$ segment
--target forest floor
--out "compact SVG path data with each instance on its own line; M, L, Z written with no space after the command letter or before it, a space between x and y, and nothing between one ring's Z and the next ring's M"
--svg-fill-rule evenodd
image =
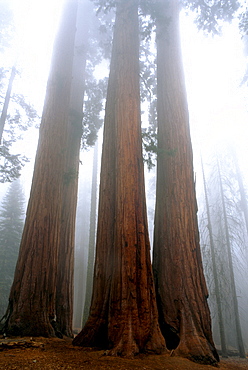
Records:
M19 369L34 369L32 370L40 369L44 370L49 369L78 369L93 370L97 369L134 370L140 369L147 370L207 370L216 368L208 365L200 365L183 358L166 355L144 355L129 359L108 356L104 355L104 351L99 351L72 346L70 339L22 338L13 338L9 339L0 339L0 370ZM222 370L239 370L248 369L248 358L242 359L235 357L231 357L221 360L218 368Z

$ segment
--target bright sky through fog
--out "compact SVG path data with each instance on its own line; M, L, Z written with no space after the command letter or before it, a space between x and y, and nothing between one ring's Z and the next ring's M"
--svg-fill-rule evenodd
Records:
M228 24L223 27L223 33L222 37L216 36L214 38L210 36L204 37L202 33L196 34L195 29L189 19L184 17L182 23L182 36L183 48L185 59L185 70L188 94L188 100L191 114L192 130L196 129L203 142L207 135L219 137L226 135L233 138L237 135L237 140L240 136L240 129L242 132L241 136L247 138L248 131L247 100L247 87L239 87L244 76L248 62L243 53L243 43L240 36L237 25L230 25Z
M189 17L182 16L182 39L189 104L192 112L192 120L199 112L204 122L210 114L212 124L213 117L216 113L225 115L225 110L229 108L228 117L232 106L234 111L237 119L237 110L242 109L244 105L241 94L242 90L238 88L246 67L246 61L242 53L242 42L236 28L224 27L224 37L204 37L201 33L196 35L196 28ZM21 86L37 104L41 105L50 64L54 33L57 28L61 7L62 0L9 0L13 5L18 32L15 51L12 52L12 58L17 53L20 66L24 68L22 78L19 82ZM218 131L218 123L214 123Z
M12 56L13 62L17 57L17 63L22 72L22 78L18 81L22 90L25 94L29 95L33 103L37 105L40 110L42 108L47 76L49 72L54 35L57 29L60 15L62 0L9 0L12 4L14 11L14 17L16 25L17 33L15 41L15 46L12 51Z
M243 46L237 27L226 25L223 30L223 37L205 37L200 33L196 33L196 27L190 17L182 16L181 22L182 40L191 124L193 142L196 148L203 145L210 138L215 145L214 137L219 138L223 133L242 142L242 146L246 146L248 132L247 97L247 87L239 88L240 83L245 72L247 60L243 54ZM15 12L16 27L18 31L14 50L6 52L6 61L13 60L18 53L18 63L22 70L22 77L15 80L15 88L28 96L28 100L35 104L41 113L44 97L47 77L49 71L54 34L57 28L61 7L63 0L8 0L12 5Z
M43 101L45 96L46 84L50 66L54 38L59 22L62 5L64 0L0 0L9 3L14 13L14 19L16 31L16 35L13 41L13 47L6 50L4 55L1 59L3 67L10 68L17 60L17 68L21 71L21 76L16 76L12 90L16 93L20 93L26 96L27 101L34 105L38 112L38 114L42 114ZM38 130L34 128L30 128L25 134L24 140L20 142L18 153L23 152L28 158L32 158L32 161L26 165L22 171L22 179L26 192L27 197L28 195L33 168L34 158L37 146ZM1 184L0 193L5 191L10 184Z

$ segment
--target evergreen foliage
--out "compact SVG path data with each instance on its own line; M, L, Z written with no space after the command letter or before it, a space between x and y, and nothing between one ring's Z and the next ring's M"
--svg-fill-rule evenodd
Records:
M13 279L16 261L17 259L24 221L23 219L24 211L24 195L19 181L17 180L11 184L2 202L0 212L0 316L1 318L4 314L8 304L8 298L10 289Z
M0 105L1 127L1 138L2 136L2 124L4 129L3 136L3 140L0 140L0 183L12 181L20 176L20 170L27 160L25 157L12 152L11 148L13 144L22 137L22 132L27 130L37 119L37 113L33 107L27 102L25 97L21 94L17 94L13 91L12 86L13 81L19 73L15 67L11 68L2 68L0 70ZM9 48L14 34L15 29L13 19L13 12L10 3L7 1L2 1L0 5L0 52L4 52L6 48ZM11 96L7 96L9 92Z
M243 11L239 17L239 22L240 20L239 25L240 29L243 35L248 35L248 7L246 7L244 11L244 13Z
M88 77L85 83L84 111L83 120L83 129L82 144L83 148L94 146L97 139L97 134L103 123L103 119L102 119L100 114L103 108L103 100L106 95L107 79L105 79L98 81L94 78L93 79L93 74Z
M12 181L20 176L21 169L28 160L25 156L12 152L12 145L19 140L21 140L24 132L35 123L38 117L37 113L33 106L28 103L23 95L12 93L7 108L7 115L4 124L3 139L0 145L0 183ZM9 71L2 69L0 71L0 108L2 111L6 97L6 93L8 81L7 79Z
M20 172L26 161L27 162L28 161L27 157L16 154L12 154L10 151L11 146L11 142L3 140L2 146L1 144L0 147L0 183L10 182L16 179L20 176Z
M196 15L196 23L199 29L208 32L206 33L219 34L221 31L221 26L223 22L230 22L233 18L238 10L242 7L238 0L183 0L182 2L185 7L190 10L194 11Z

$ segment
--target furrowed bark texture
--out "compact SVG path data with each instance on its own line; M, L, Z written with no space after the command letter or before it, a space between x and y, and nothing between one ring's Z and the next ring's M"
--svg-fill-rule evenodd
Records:
M60 241L62 191L65 163L65 149L68 127L68 117L70 98L70 92L75 31L75 22L77 2L71 1L66 4L64 16L56 42L47 89L40 130L39 140L29 201L26 218L14 280L10 294L8 311L7 332L16 335L47 336L53 336L55 332L50 322L56 318L55 304L58 252Z
M200 251L197 218L196 214L197 210L193 173L193 163L187 103L183 72L179 32L179 6L178 1L159 1L159 15L157 21L157 60L158 68L157 72L158 86L158 147L157 170L157 187L155 221L153 262L156 291L161 329L166 340L166 344L169 349L175 349L175 354L187 357L197 362L214 364L219 359L212 339L210 314L207 302L207 290L203 270Z
M77 29L75 41L73 68L68 130L66 146L66 160L63 183L62 212L60 242L58 264L57 291L56 296L56 319L59 331L66 336L73 337L72 327L73 309L74 246L75 242L75 225L77 201L80 148L83 126L82 128L83 112L83 104L85 85L85 73L87 46L88 26L89 12L93 11L86 0L83 4L79 1L77 19Z
M140 352L149 351L159 352L165 348L164 340L159 329L154 287L150 258L150 248L148 236L141 141L139 90L139 49L137 0L118 1L106 107L102 162L97 236L93 294L89 318L79 335L74 339L73 345L92 346L108 349L110 355L131 356Z

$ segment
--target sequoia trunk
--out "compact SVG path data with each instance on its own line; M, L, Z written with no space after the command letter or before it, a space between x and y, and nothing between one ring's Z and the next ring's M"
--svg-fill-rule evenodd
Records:
M24 229L13 283L9 299L8 316L6 324L7 332L15 335L48 336L56 335L51 323L56 317L55 303L58 256L58 250L60 242L62 191L65 163L65 150L68 127L68 114L69 110L75 28L77 1L67 1L64 11L64 16L55 46L52 64L47 89L40 130L39 140L29 201Z
M110 73L107 97L101 173L96 254L94 277L93 294L89 317L83 329L73 341L74 345L93 346L110 349L110 354L127 356L150 350L158 352L164 349L164 341L159 328L158 319L150 258L150 248L148 236L141 141L139 78L138 0L122 0L117 2L117 8Z
M175 354L181 355L201 363L215 363L219 359L212 339L210 314L207 302L208 293L205 282L200 251L197 220L197 208L194 184L192 151L189 127L189 121L181 53L179 30L179 1L172 0L166 1L158 0L159 16L157 20L157 44L158 126L157 185L154 240L153 265L160 323L166 342L167 348L175 350Z
M57 290L56 299L56 312L58 329L62 334L72 337L73 297L74 255L75 233L75 224L77 200L79 163L80 159L80 147L83 128L82 126L83 114L83 104L85 85L85 73L87 49L88 22L90 9L88 1L83 3L79 2L77 20L77 29L75 41L73 68L68 130L66 146L66 159L63 186L62 211L60 241L58 264Z

